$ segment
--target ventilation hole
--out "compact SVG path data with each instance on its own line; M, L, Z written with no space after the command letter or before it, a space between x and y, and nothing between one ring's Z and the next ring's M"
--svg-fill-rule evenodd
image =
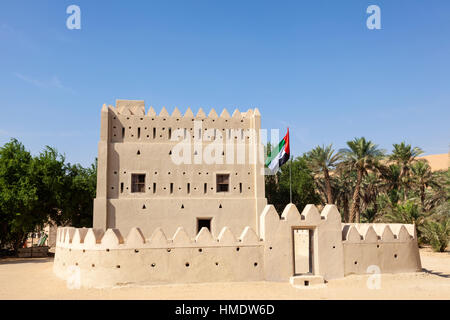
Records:
M78 266L78 263L75 263L76 266Z
M218 266L220 264L217 262L215 262L215 265Z
M334 249L335 249L335 246L331 247Z
M172 151L170 149L169 154L170 155L172 155Z
M222 206L223 205L219 204L219 208L222 208Z
M357 261L355 261L354 264L357 265Z
M181 208L182 209L184 209L184 205L182 203Z
M117 171L114 171L114 174L117 174Z
M394 258L397 258L398 257L397 254L394 254Z
M168 172L168 175L172 174L170 173L172 172Z
M152 263L151 266L152 267L154 268L156 265L155 263Z
M134 251L135 253L139 253L139 250L135 249Z
M116 265L116 268L120 268L120 265Z
M110 250L111 249L106 249L106 252L109 252Z
M186 263L185 266L188 267L191 265L188 263Z
M85 253L85 249L84 248L82 252Z
M95 264L92 264L91 267L95 267Z
M237 246L236 251L239 251L241 249L238 247Z
M309 281L307 280L304 281L304 286L309 286Z
M203 252L202 251L201 247L200 249L198 249L199 252Z
M166 249L168 250L166 251L170 253L171 251L171 249Z
M140 155L140 150L138 150L137 153L137 155Z
M272 250L272 247L269 247L270 250Z
M254 264L254 267L257 267L258 263L256 261Z
M381 245L377 244L377 248L381 247L379 246Z

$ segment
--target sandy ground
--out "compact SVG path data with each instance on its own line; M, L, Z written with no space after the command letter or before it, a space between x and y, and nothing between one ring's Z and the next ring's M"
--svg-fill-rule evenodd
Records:
M57 278L52 271L53 258L41 258L27 259L9 258L0 260L0 299L150 299L318 299L443 299L450 300L450 253L435 253L428 249L420 249L423 272L416 273L388 274L381 275L381 289L368 289L367 284L368 275L353 275L342 279L330 281L322 287L295 288L288 283L266 282L186 284L131 287L119 287L107 289L68 289L65 282Z

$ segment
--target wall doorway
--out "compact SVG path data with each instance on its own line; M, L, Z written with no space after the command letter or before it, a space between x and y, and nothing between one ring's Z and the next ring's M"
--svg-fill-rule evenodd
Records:
M293 236L294 258L294 275L313 274L313 236L314 230L310 229L293 229Z

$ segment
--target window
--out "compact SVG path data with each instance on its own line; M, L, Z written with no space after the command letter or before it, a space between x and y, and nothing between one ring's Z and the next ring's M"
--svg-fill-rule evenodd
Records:
M134 193L140 193L145 192L145 174L132 174L131 179L132 177L132 181L131 192Z
M206 227L210 232L211 230L211 218L201 218L203 219L198 218L197 221L197 235L203 227Z
M217 174L216 177L216 188L217 192L228 192L229 190L229 174Z

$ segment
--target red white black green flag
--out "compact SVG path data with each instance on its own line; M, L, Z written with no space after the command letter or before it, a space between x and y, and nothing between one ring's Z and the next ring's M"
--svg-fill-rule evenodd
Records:
M287 129L287 133L285 136L280 142L277 147L273 148L266 161L266 165L272 172L276 172L282 165L288 161L290 157L289 138L289 128Z

